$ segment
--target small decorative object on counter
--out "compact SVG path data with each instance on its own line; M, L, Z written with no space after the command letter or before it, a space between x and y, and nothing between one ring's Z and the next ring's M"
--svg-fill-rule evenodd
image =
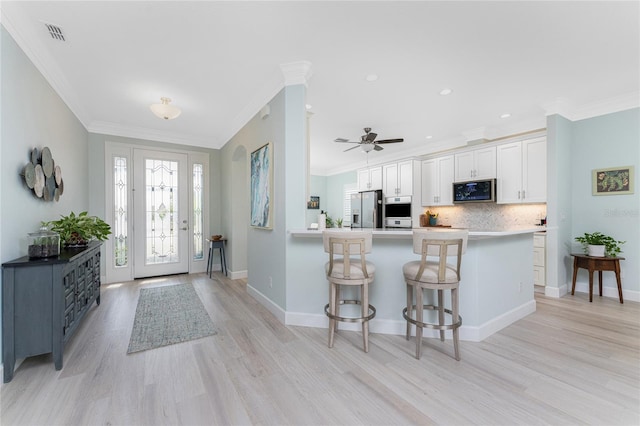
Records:
M438 213L427 210L426 214L428 218L429 224L429 226L436 226L437 224Z
M575 237L575 240L583 245L584 252L590 256L597 257L617 257L622 251L620 246L627 241L617 241L610 236L597 232L592 233L584 233L584 236ZM595 248L599 246L601 248Z
M212 241L219 241L222 237L222 235L212 235L211 238Z
M48 227L43 225L38 232L30 233L28 235L28 256L33 259L38 258L54 257L59 255L60 251L60 237L58 233L49 230Z
M318 215L318 229L321 230L325 229L326 228L327 218L326 213L325 215L324 211L321 211L321 214Z

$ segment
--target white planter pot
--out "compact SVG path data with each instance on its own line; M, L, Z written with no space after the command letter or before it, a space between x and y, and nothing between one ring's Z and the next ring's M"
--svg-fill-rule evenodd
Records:
M588 245L587 248L587 253L589 256L596 257L604 257L605 255L605 246L603 245Z

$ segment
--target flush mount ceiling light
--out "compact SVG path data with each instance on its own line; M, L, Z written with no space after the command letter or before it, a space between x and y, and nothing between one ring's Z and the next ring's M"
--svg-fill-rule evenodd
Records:
M171 99L164 97L160 97L162 103L158 104L152 104L150 107L151 111L158 117L167 120L175 119L181 114L181 110L177 107L170 105Z

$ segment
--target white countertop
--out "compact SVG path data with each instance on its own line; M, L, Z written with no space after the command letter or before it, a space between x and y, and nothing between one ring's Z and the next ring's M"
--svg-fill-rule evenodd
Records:
M530 226L528 227L523 227L499 229L469 229L469 235L470 239L494 238L522 234L546 231L546 227L542 226ZM412 238L412 230L408 229L371 229L374 239L378 238L407 239ZM322 237L322 230L316 230L298 229L300 230L290 230L289 233L295 237ZM429 228L437 232L445 232L456 228L446 228ZM351 228L343 228L343 232L349 232ZM331 230L338 230L338 228L331 228ZM427 229L425 228L417 228L420 229Z

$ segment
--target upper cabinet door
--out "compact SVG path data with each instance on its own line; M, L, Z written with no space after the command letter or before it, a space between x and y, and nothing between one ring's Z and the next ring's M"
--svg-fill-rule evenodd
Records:
M531 203L546 202L546 138L537 138L528 140L497 146L497 203Z
M370 181L370 173L369 169L360 169L357 173L357 183L358 191L366 191L370 189L371 182Z
M398 191L399 187L398 182L398 166L395 162L394 164L388 164L383 166L383 194L385 197L389 197L398 195Z
M377 166L364 169L359 169L357 173L357 186L359 191L377 190L382 189L382 166Z
M497 203L521 203L522 181L522 145L520 141L512 143L501 145L497 147L497 180L496 184L497 198Z
M370 168L370 179L371 185L370 189L373 190L381 190L383 185L382 178L382 167L380 166L376 166L378 167L374 167Z
M459 182L472 180L496 178L496 146L491 147L483 148L459 153L455 154L455 181Z
M453 205L452 184L454 180L454 155L445 156L422 161L422 183L421 200L422 206Z
M455 163L455 182L461 182L471 180L474 178L474 151L469 151L467 152L458 153L454 155Z
M491 179L496 177L496 146L485 148L474 151L474 157L475 175L474 179Z
M413 160L398 163L398 196L413 196Z
M542 202L546 202L547 198L547 176L546 139L543 138L522 141L523 167L522 165L524 195L523 196L523 202L527 203Z
M454 181L454 155L450 155L445 157L441 157L439 163L439 190L438 205L453 205L453 187L452 185Z

